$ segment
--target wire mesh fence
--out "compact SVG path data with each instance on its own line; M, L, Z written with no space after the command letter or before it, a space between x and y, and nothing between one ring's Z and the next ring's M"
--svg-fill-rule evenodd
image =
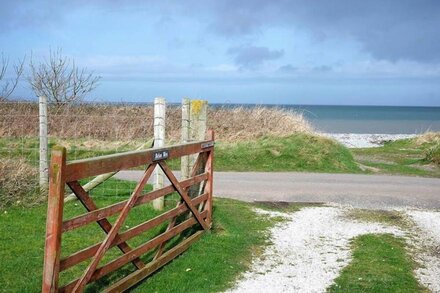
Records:
M153 105L131 106L127 105L84 104L80 105L48 105L48 143L49 151L55 145L66 146L68 160L74 160L138 149L151 147L151 140L153 136ZM39 106L37 102L0 102L0 177L1 207L12 203L19 204L29 204L39 201L39 174L38 170L39 162ZM123 195L133 190L133 182L125 182L111 178L100 186L95 192L101 194L107 194L117 196ZM168 110L172 112L178 112L177 106ZM181 119L175 115L169 115L177 120Z

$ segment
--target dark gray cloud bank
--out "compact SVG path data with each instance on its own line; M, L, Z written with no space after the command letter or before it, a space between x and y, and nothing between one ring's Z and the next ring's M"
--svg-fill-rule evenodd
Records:
M391 0L387 1L379 0L360 1L350 0L328 1L306 0L294 0L290 1L280 0L267 1L263 0L245 0L237 1L227 0L213 3L211 11L215 17L209 26L213 31L228 37L257 33L265 27L275 26L288 28L292 26L307 30L322 39L329 38L351 38L360 43L363 49L371 54L374 58L393 61L402 60L410 60L424 62L440 62L440 35L438 31L440 27L440 0Z
M102 9L121 10L135 8L143 10L158 9L164 14L177 16L181 14L194 18L205 24L208 33L213 33L228 38L240 38L260 33L265 28L276 27L289 28L294 27L308 31L318 39L335 38L351 38L375 58L392 61L405 60L429 63L440 61L440 0L347 0L329 1L307 0L227 0L217 1L213 0L161 1L142 1L138 0L116 1L95 0L63 1L30 1L18 0L16 1L1 1L0 17L2 21L0 33L16 28L54 25L62 20L65 14L83 7L91 7ZM239 66L251 67L281 54L269 48L263 49L237 48L235 60ZM250 57L242 56L246 49ZM262 56L258 60L257 55Z
M227 53L235 57L234 58L235 63L243 69L255 69L263 63L264 61L278 59L284 55L284 50L271 50L267 47L251 46L241 46L239 47L233 47L228 50Z

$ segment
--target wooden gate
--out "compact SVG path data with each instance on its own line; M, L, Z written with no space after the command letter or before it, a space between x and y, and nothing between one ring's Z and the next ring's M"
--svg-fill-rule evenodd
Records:
M76 161L66 162L66 148L53 148L52 153L49 180L49 192L42 292L83 292L87 284L95 281L131 262L137 269L104 290L108 292L118 292L128 289L179 255L198 239L204 231L210 229L212 222L213 162L214 152L214 134L209 130L208 140L165 147L117 154ZM128 199L99 209L94 201L79 183L79 180L106 173L142 166L148 165L141 179ZM91 223L97 223L106 234L103 241L76 252L61 260L61 234ZM180 196L180 200L176 207L123 232L120 230L131 209L176 191ZM198 153L190 178L178 181L165 160L177 158ZM69 219L63 219L65 184L71 189L88 212L82 215ZM161 167L171 184L163 188L142 194L144 187L156 166ZM59 273L87 260L90 262L81 277L59 288ZM134 248L128 245L127 241L167 221L168 225L166 231ZM166 242L192 227L198 230L175 246L166 251ZM101 266L99 264L106 252L113 247L117 247L122 251L122 255ZM154 259L147 263L142 262L141 256L156 249ZM191 197L188 192L192 186L198 186L199 192ZM179 223L176 220L178 216L189 212L189 216ZM107 218L119 213L113 225Z

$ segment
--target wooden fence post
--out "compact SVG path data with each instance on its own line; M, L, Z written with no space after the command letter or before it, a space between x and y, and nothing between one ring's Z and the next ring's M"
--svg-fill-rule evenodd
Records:
M47 191L48 183L48 130L47 101L47 97L41 95L39 98L39 181L40 191L43 195Z
M66 164L66 149L63 147L54 147L52 151L50 171L50 176L48 202L45 245L44 266L43 277L42 292L57 292L60 267L61 241L63 215L64 195L65 184L64 179L64 171Z
M205 140L205 138L207 127L207 112L208 102L205 100L192 100L190 106L190 141L196 141ZM203 187L203 184L197 184L190 187L189 192L189 196L193 197L199 194ZM189 155L189 167L191 170L194 165L198 155ZM202 168L196 172L201 174Z
M208 102L205 100L191 100L190 119L190 139L193 141L204 140L205 138L207 127L207 112ZM191 162L194 163L194 161Z
M182 107L181 130L181 143L186 143L190 141L190 106L191 100L188 98L183 98L182 103ZM191 168L189 160L189 156L182 156L181 159L181 179L185 179L189 178Z
M208 103L204 100L192 100L190 108L190 141L195 141L204 140L205 138L207 127L207 109ZM194 165L197 155L190 155L190 166L192 167Z
M154 147L163 147L165 144L165 132L166 110L166 102L165 98L160 97L156 97L154 101ZM163 172L159 166L156 167L154 174L154 189L161 189L164 185L164 176ZM160 197L153 201L153 205L154 209L158 210L162 210L164 207L164 197Z

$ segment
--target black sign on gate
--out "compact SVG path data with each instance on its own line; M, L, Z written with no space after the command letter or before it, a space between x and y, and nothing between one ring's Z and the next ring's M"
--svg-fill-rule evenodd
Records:
M214 146L214 142L212 141L204 143L202 143L201 146L202 149L209 148Z
M154 152L153 155L153 161L158 161L167 159L169 156L169 151L167 150L162 150L160 151Z

